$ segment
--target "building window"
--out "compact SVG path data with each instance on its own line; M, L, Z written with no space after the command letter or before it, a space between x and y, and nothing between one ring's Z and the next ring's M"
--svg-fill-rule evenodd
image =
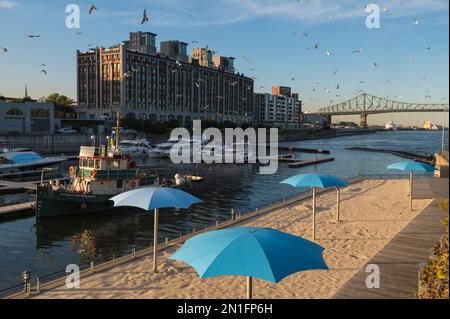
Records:
M31 117L34 118L48 118L50 117L50 113L48 109L32 109L31 112Z
M23 112L19 109L17 108L13 108L9 110L6 114L8 116L24 116Z

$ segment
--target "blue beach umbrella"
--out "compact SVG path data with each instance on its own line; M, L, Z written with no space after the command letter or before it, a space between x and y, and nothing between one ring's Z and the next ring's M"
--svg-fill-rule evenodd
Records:
M289 178L281 182L281 184L287 184L297 188L300 187L311 187L313 196L313 227L312 225L313 239L316 239L315 232L315 221L316 199L316 188L328 188L335 187L337 190L337 213L336 219L339 223L340 199L340 194L339 187L347 187L348 185L346 181L334 176L317 174L301 174Z
M238 227L208 232L194 237L186 241L184 245L168 259L183 261L193 267L202 279L219 276L247 276L247 296L250 300L252 296L252 278L257 278L274 283L278 283L285 278L297 272L316 269L323 270L329 270L323 258L324 248L308 240L272 229L266 228Z
M157 254L158 232L158 219L159 209L164 208L182 208L186 209L195 204L202 202L201 200L183 191L174 188L152 187L147 187L123 193L111 198L115 207L134 207L149 211L154 210L154 234L153 257L153 264L154 272L157 272Z
M409 161L405 161L403 162L399 162L392 164L387 167L388 169L392 169L404 171L409 171L410 175L410 179L409 183L410 189L410 206L411 212L413 209L413 183L414 171L431 172L435 171L436 170L434 166L425 163L419 162Z

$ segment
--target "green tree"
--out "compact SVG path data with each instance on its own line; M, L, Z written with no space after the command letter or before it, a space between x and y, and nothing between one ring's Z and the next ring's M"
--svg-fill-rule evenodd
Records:
M74 101L73 99L63 95L61 95L57 93L53 93L47 97L47 101L50 103L54 103L56 106L60 106L65 107L70 105L75 102Z

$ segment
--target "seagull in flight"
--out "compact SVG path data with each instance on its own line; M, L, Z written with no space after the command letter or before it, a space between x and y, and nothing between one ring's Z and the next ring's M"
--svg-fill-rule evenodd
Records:
M363 50L361 49L363 48L360 48L354 51L353 52L353 53L357 53L361 54Z
M31 38L40 38L40 35L26 35L26 37Z
M81 35L83 33L81 32L76 31L74 32L78 35Z
M372 66L374 68L378 68L379 67L377 63L373 63Z
M8 52L8 49L3 47L0 47L0 50L4 52Z
M313 46L313 49L318 49L320 44L316 43L318 44L314 44Z
M415 25L419 25L421 22L416 18L414 18L414 23Z
M334 56L334 53L333 53L328 50L326 52L326 56Z
M243 56L243 58L246 62L250 62L250 58Z
M95 11L93 10L97 10L97 7L96 6L92 4L89 9L89 15L90 15Z
M46 70L43 70L43 68L40 72L40 73L44 73L46 76L47 74Z
M147 10L145 9L144 8L143 15L141 22L141 25L145 24L144 23L149 21L149 18L147 14Z
M133 77L132 71L127 71L129 72L125 72L121 77L121 79L125 78L129 78Z

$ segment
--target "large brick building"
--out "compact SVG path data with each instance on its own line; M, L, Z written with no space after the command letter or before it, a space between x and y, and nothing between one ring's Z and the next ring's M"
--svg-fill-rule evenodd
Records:
M77 89L80 116L89 119L94 119L106 116L112 116L119 110L123 116L131 114L141 119L146 118L158 121L176 119L187 126L195 119L213 119L219 121L232 121L236 123L252 122L254 80L224 68L202 66L194 56L187 61L174 59L172 54L157 53L155 45L155 33L130 33L130 40L108 49L98 48L85 52L77 51ZM169 45L165 45L163 52L175 52ZM180 42L184 47L185 43Z

